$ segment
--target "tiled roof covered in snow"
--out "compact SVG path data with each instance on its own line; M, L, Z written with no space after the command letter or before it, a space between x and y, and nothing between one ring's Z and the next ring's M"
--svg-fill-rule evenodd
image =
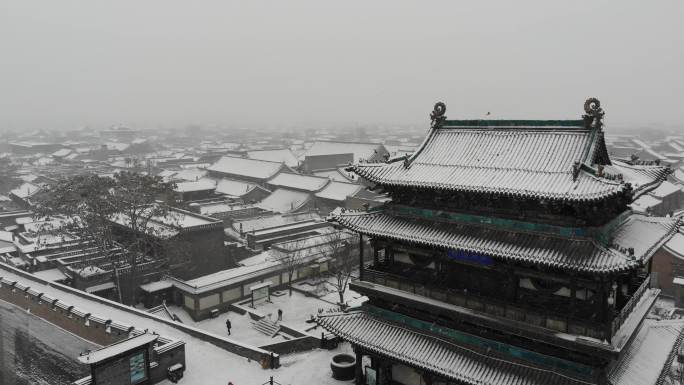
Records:
M315 141L303 156L317 156L353 153L353 161L358 162L371 159L382 159L382 156L388 152L382 144L376 143L341 142L328 141Z
M356 184L333 181L326 187L321 191L315 194L316 197L323 199L338 201L343 201L349 196L356 194L359 190L363 189L363 186Z
M215 192L235 197L240 197L250 192L255 188L257 188L257 184L237 180L229 179L220 179L217 183Z
M661 379L667 376L678 346L682 344L682 332L684 328L684 322L680 320L666 320L662 321L652 320L645 320L637 335L619 360L609 369L608 380L610 385L649 385L664 384Z
M662 198L666 197L675 193L679 193L683 187L680 185L676 185L668 181L663 181L657 188L650 192L654 196L658 198Z
M180 182L176 183L176 188L175 186L174 191L179 192L185 192L204 191L213 190L216 188L215 183L211 180L203 179L205 180L201 180L189 182Z
M280 213L287 213L296 211L308 203L312 197L309 193L285 189L283 188L278 188L266 198L257 204L258 207Z
M605 167L605 172L616 174L621 174L624 181L630 183L634 191L634 197L640 196L658 186L665 179L669 172L667 167L642 165L631 165L622 161L616 160L610 165Z
M329 170L323 170L313 171L312 175L320 177L328 178L334 181L343 182L348 182L353 180L354 175L348 172L343 169L334 168Z
M289 167L295 168L299 165L299 161L290 149L280 149L276 150L263 150L247 151L247 157L253 159L263 160L277 162L282 162Z
M545 385L549 384L562 385L578 385L587 383L550 371L523 364L510 361L491 352L478 351L470 347L462 346L448 340L428 335L401 325L395 324L363 311L318 316L319 323L326 329L343 339L361 347L411 366L421 368L464 384L475 385L495 384L500 385Z
M267 216L234 221L232 226L235 231L239 231L241 223L244 232L249 232L261 230L263 229L276 227L291 223L307 221L317 221L322 219L317 213L302 213L300 214L283 215L281 214L269 215Z
M10 191L13 195L19 198L28 198L32 196L41 190L40 186L30 183L24 183L17 188Z
M272 179L267 182L269 186L280 187L284 187L292 189L313 192L319 191L325 187L330 181L329 179L325 178L288 173L280 173Z
M582 120L570 121L446 121L442 127L433 128L420 148L406 160L400 158L388 163L358 163L352 168L357 174L375 183L391 186L407 186L458 191L579 201L601 199L621 194L629 188L622 181L597 176L594 168L598 162L606 163L608 157L603 138L603 132L592 128L586 128ZM647 166L656 171L657 176L666 175L665 167ZM575 161L581 166L575 178L573 171Z
M207 171L195 168L185 169L181 170L170 176L170 179L176 180L195 181L199 180L203 178L207 175Z
M207 169L219 174L263 180L270 179L287 166L281 162L274 162L244 158L224 156L218 161Z
M678 229L679 220L672 218L661 218L632 215L620 225L610 238L610 246L605 246L595 239L587 237L569 237L482 225L422 219L413 217L393 215L386 213L381 210L370 212L343 212L338 209L331 214L331 218L343 226L359 233L409 242L427 246L487 255L504 260L529 263L556 268L582 272L605 273L619 272L639 266L641 262L651 257L657 248L669 239ZM634 248L634 258L629 255L629 248Z
M662 200L656 198L649 194L645 194L636 199L630 206L633 211L640 213L647 213L649 209L662 204Z

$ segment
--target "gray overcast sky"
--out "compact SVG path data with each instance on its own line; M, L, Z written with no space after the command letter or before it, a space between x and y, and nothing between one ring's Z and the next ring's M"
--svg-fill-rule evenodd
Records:
M288 125L300 123L425 123L434 101L445 100L449 118L479 118L489 111L497 118L573 118L579 116L586 96L599 96L607 112L607 124L654 123L678 124L684 122L684 0L547 1L508 0L496 1L337 1L311 0L298 1L46 0L0 0L0 129L14 128L102 126L121 122L136 125L210 123Z

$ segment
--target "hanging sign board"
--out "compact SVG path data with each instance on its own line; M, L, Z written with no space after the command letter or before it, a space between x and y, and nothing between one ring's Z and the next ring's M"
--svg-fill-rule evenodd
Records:
M252 308L258 303L265 301L270 301L270 287L273 283L271 281L268 281L249 287L251 293L252 299Z

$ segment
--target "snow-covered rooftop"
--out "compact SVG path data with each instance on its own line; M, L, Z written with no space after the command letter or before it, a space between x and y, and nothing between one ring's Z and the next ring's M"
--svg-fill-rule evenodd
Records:
M681 185L676 185L668 181L663 181L656 189L650 192L650 194L658 198L663 198L677 192L681 191L682 187Z
M216 192L219 193L234 197L240 197L244 195L253 190L257 186L256 184L242 181L224 178L219 180L216 185Z
M662 201L648 194L643 195L637 199L630 205L634 211L643 213L647 211L647 209L658 205L662 203Z
M71 153L71 149L64 148L56 151L53 154L52 152L52 156L57 157L64 157L70 154Z
M177 180L192 181L197 181L203 178L207 175L208 171L195 168L189 169L184 169L177 172L171 175L171 179Z
M267 182L269 185L279 187L284 187L292 189L314 192L319 191L325 187L331 180L324 178L282 172Z
M330 170L323 170L315 171L311 174L318 177L328 178L334 181L343 182L348 182L352 180L354 174L345 171L341 169L332 169Z
M235 231L239 231L241 225L244 232L258 231L266 228L270 228L284 225L290 223L308 221L321 220L321 217L315 213L303 213L299 214L287 215L277 214L273 214L266 216L235 221L232 226Z
M186 281L178 281L175 285L182 289L193 289L192 292L202 292L219 287L226 286L249 279L254 276L262 274L266 271L276 270L281 264L275 261L265 261L265 262L253 265L234 268L221 271ZM179 286L178 282L182 283Z
M213 181L206 179L201 180L190 182L180 182L176 183L176 187L175 187L174 191L181 192L188 192L201 191L214 190L216 187Z
M145 333L143 334L129 338L88 353L79 357L79 361L85 364L91 365L130 351L143 346L150 344L158 339L160 335Z
M295 211L299 209L307 203L311 199L311 195L309 193L285 189L283 188L278 188L266 198L257 204L261 208L281 213L286 213Z
M222 174L247 177L257 179L268 179L274 176L286 166L281 162L274 162L259 160L244 158L224 156L207 170Z
M299 165L299 161L290 149L279 149L275 150L265 150L247 151L247 157L253 159L263 160L275 162L281 162L289 167L294 168Z
M358 162L362 159L370 159L381 155L387 152L382 144L374 143L342 142L328 141L315 141L303 156L315 156L353 153L353 161Z
M684 259L684 235L680 232L672 237L664 246L665 249L673 254L678 256Z
M684 322L680 320L666 320L660 321L647 319L625 352L609 371L608 378L611 384L622 385L655 385L663 372L670 368L665 368L676 344L681 340L680 335L684 329Z
M37 185L30 183L24 183L16 189L11 190L11 193L17 197L22 199L30 197L40 191L41 187Z
M49 281L57 281L62 280L67 278L68 277L57 268L52 268L54 269L51 269L40 271L35 272L34 275L42 279Z
M314 195L319 198L332 200L340 202L345 200L349 196L353 195L363 188L363 186L356 184L340 182L333 181L321 191Z
M168 214L164 217L156 216L146 223L151 234L160 237L171 237L177 234L180 229L184 229L206 225L221 224L220 220L177 208L169 208ZM112 221L123 226L130 226L130 220L125 214L117 214L112 217Z

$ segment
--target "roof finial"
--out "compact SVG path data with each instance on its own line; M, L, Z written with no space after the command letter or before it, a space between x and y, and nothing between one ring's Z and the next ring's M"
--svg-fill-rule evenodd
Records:
M576 181L579 176L581 166L579 161L575 161L572 168L572 172L573 182Z
M586 113L583 117L585 122L585 124L588 128L593 126L599 130L601 130L603 125L602 120L605 114L603 110L600 106L600 102L597 98L591 97L586 100L584 105L584 109Z
M432 122L431 127L434 128L441 128L442 124L446 120L446 116L444 115L446 111L446 107L445 103L441 102L437 102L434 107L433 111L431 112L430 117Z

